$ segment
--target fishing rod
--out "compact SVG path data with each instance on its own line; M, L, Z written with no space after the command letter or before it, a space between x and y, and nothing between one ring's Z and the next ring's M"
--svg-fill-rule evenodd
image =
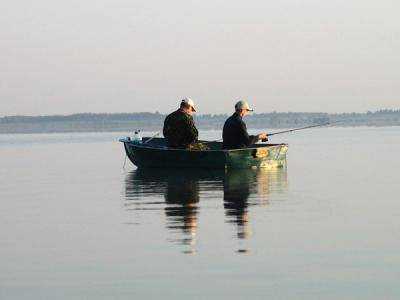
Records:
M326 126L334 124L340 122L338 121L336 122L327 122L327 123L311 125L303 127L286 130L277 132L272 132L274 133L267 134L267 137L273 136L275 135L287 133L301 130L318 127ZM224 139L219 139L212 142L219 142L223 140ZM263 139L262 142L267 142L267 139Z
M276 132L269 134L267 134L267 138L268 137L280 134L287 133L295 131L307 129L312 128L326 126L331 125L338 122L330 122L326 123L313 125L297 128L287 130Z
M155 134L147 140L144 142L142 143L145 144L152 140L158 136L159 136L160 132L158 132Z

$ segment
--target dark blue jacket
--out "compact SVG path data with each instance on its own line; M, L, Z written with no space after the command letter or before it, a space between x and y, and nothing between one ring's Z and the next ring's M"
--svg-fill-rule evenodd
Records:
M232 116L227 119L224 125L223 130L223 149L236 149L245 148L257 142L259 137L248 134L246 125L242 119L240 115L235 112Z

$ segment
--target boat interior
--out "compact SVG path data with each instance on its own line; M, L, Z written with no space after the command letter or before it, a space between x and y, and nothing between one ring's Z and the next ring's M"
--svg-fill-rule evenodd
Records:
M143 145L154 148L159 148L163 149L167 148L166 142L165 138L159 138L143 137L142 141L142 145ZM199 142L208 146L209 150L222 150L222 142L216 141L210 141L200 140ZM257 143L251 146L250 149L256 148L260 148L264 147L282 145L280 144L279 144Z

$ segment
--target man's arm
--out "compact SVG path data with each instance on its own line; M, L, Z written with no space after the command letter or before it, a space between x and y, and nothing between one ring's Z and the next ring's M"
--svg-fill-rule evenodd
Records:
M197 142L198 138L198 131L195 125L192 117L190 117L189 119L188 117L188 121L189 135L192 142Z
M255 143L259 140L258 136L250 135L248 134L246 125L244 122L240 122L239 128L241 140L242 143L248 147L249 146Z
M167 116L164 121L163 132L164 137L167 138L169 130L169 116Z

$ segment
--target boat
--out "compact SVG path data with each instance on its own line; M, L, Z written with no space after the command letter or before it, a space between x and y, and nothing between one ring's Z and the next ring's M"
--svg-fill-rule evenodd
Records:
M286 155L288 148L288 144L269 144L263 143L255 144L248 148L227 150L222 149L222 143L215 141L198 141L208 146L208 150L193 150L168 148L164 138L143 137L141 141L132 140L128 137L118 140L124 144L125 152L130 161L139 168L193 168L216 169L235 169L258 168L281 168L286 166Z

